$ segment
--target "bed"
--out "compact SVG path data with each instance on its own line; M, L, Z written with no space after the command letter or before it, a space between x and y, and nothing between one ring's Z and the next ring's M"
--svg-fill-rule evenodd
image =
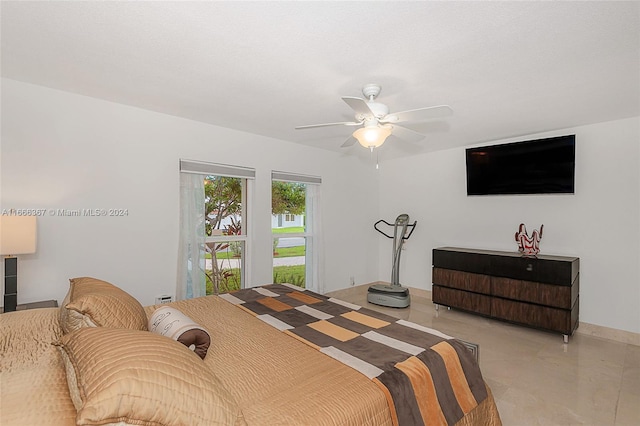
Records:
M464 409L463 416L453 421L445 408L424 407L427 401L434 401L434 392L415 384L411 397L390 396L389 389L357 369L323 350L323 342L314 339L308 331L309 321L288 313L279 303L292 306L295 314L318 315L329 307L357 311L354 315L368 316L368 310L289 286L269 285L224 296L208 296L169 304L205 329L210 337L210 344L203 360L181 343L148 331L141 324L141 315L145 323L160 306L140 307L133 298L109 283L87 277L71 280L70 290L60 308L49 308L9 313L0 315L0 425L140 424L147 425L213 424L230 425L388 425L424 424L501 425L500 418L490 390L481 380L485 396L471 405L458 402ZM422 420L409 423L403 415L407 399L413 404L422 405ZM465 370L478 368L471 355L460 362ZM472 379L452 376L455 387ZM432 383L440 387L442 380L434 375ZM442 400L437 404L444 406L452 401Z

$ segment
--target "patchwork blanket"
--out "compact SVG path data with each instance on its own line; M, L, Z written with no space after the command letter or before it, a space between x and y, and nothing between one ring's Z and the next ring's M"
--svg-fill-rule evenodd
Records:
M273 284L228 293L219 296L263 321L333 358L355 369L375 382L386 395L394 424L403 425L453 425L486 398L488 393L478 365L472 353L459 341L435 330L336 299L328 297L287 284Z

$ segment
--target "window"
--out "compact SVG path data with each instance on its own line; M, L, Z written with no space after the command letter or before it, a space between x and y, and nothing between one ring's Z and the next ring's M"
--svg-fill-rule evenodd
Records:
M241 178L216 175L209 175L204 178L205 226L205 237L206 260L205 264L206 284L206 294L217 294L239 289L244 287L245 278L244 269L244 255L247 237L243 225L246 221L246 195L247 179Z
M272 175L272 224L273 246L273 283L288 283L315 291L322 292L321 265L321 242L319 201L321 178L274 171Z
M248 196L255 171L249 168L184 160L180 160L181 180L181 220L177 298L181 299L230 291L242 288L247 280L247 271L245 263L248 241L247 233L248 213Z

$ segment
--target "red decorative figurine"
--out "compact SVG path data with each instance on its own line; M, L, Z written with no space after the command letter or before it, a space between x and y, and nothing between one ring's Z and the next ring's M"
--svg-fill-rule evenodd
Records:
M518 244L518 250L525 256L536 256L540 252L539 245L540 241L542 237L543 229L543 224L540 228L540 231L534 230L531 237L528 236L525 225L522 222L519 226L518 232L515 233L515 239Z

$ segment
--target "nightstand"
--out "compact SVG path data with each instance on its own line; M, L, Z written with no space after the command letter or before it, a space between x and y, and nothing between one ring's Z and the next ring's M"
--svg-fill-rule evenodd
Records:
M31 309L44 308L59 307L58 306L57 300L47 300L43 301L21 304L17 305L16 311ZM4 308L0 306L0 313L4 313Z

